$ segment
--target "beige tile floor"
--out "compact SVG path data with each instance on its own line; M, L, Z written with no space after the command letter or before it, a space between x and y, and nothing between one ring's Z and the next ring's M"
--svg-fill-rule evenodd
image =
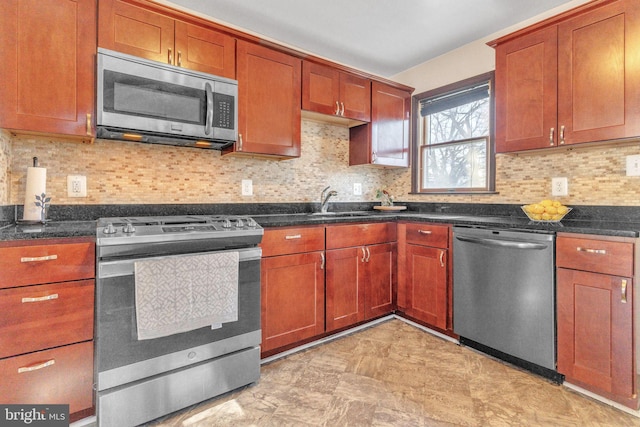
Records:
M475 352L427 333L400 320L393 319L336 340L263 365L260 382L235 392L199 404L149 424L158 427L199 426L490 426L640 426L640 419L619 410Z

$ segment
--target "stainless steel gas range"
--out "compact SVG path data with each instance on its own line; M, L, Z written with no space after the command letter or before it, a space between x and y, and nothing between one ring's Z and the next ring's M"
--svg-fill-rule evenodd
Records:
M257 381L260 374L260 266L261 250L258 246L264 231L252 218L244 216L198 216L173 216L106 218L98 220L97 235L97 257L95 362L96 366L97 414L99 426L132 426L146 422L196 403ZM149 261L171 262L178 266L189 257L223 253L237 253L237 320L151 339L140 339L136 316L136 268Z

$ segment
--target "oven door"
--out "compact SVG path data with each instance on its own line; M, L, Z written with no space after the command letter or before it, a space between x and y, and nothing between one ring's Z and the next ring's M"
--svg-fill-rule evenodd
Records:
M214 358L250 347L258 347L261 341L260 318L260 265L261 249L256 247L236 250L240 254L238 298L238 321L223 323L221 328L213 329L206 327L169 336L146 340L137 340L135 308L134 262L143 258L111 261L99 261L96 291L96 354L97 388L101 391Z
M98 49L97 96L97 126L109 129L120 129L159 134L166 134L194 138L236 141L237 106L237 85L235 81L188 70L182 68L150 61L103 49Z

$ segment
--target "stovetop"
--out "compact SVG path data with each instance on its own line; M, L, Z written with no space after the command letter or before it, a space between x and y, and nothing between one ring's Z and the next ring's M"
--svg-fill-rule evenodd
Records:
M221 239L245 236L259 236L263 235L263 229L250 216L228 215L185 215L179 216L120 217L100 218L97 223L97 245L105 245L132 244L136 243L182 241L208 239Z

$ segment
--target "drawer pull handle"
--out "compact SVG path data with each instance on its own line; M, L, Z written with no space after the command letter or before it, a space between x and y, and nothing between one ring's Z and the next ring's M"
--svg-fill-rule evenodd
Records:
M41 369L55 364L55 361L56 360L52 359L45 362L33 365L18 368L18 373L22 373L29 372Z
M55 260L59 257L55 254L54 255L50 255L39 257L21 257L20 261L23 263L32 262L37 262L44 261Z
M599 254L604 255L606 254L606 250L602 249L593 249L578 247L575 249L579 252L585 252L593 254Z
M419 234L428 235L432 234L432 231L430 230L425 230L419 229L418 232Z
M291 240L303 238L302 237L300 234L295 234L297 235L289 235L285 236L285 240Z
M627 280L623 279L621 283L621 303L627 303Z
M47 301L51 300L58 299L59 295L56 293L57 294L46 295L48 296L36 297L26 297L22 298L21 302L24 303Z

